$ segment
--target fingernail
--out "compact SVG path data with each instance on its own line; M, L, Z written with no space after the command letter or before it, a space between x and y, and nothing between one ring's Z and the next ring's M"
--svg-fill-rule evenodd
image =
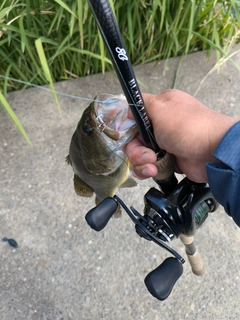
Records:
M153 159L151 158L153 158L151 154L148 153L150 152L144 152L141 157L142 161L145 163L152 163L153 161Z
M152 175L151 170L150 172L149 168L145 167L141 172L143 176L147 177L151 177Z

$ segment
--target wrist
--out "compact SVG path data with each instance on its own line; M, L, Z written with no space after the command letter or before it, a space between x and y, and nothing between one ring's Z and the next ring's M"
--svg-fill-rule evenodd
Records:
M217 159L212 157L223 139L227 133L227 132L240 120L226 115L221 114L217 114L219 115L214 119L214 123L212 126L211 134L212 136L210 139L211 143L210 144L210 150L211 158L213 158L209 161L215 160L213 161L220 161Z

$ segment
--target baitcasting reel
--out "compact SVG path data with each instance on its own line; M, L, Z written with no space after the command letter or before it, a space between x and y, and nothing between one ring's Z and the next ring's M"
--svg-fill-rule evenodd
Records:
M150 293L159 300L165 300L171 292L174 285L183 272L183 267L184 259L174 250L166 244L176 238L180 238L185 245L186 252L194 274L200 275L205 271L200 256L195 247L194 243L193 236L206 219L209 212L215 211L218 206L218 204L211 194L208 184L202 183L196 183L184 178L175 188L171 194L167 196L163 193L155 188L150 188L144 197L145 207L143 216L131 206L130 210L121 199L116 195L112 198L109 197L103 200L100 204L89 211L85 217L90 227L97 231L101 230L105 227L117 208L118 204L122 206L134 223L137 234L147 240L151 240L171 253L175 257L169 257L159 266L148 274L145 279L145 284Z

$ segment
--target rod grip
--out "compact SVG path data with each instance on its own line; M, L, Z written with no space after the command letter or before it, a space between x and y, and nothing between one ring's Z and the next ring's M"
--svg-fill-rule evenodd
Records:
M202 276L204 274L205 270L201 257L200 253L197 251L192 255L191 255L187 253L187 256L192 269L192 271L195 275L200 276Z
M158 170L158 174L153 178L156 183L160 186L165 195L169 195L174 189L177 185L178 181L174 173L173 165L169 154L165 153L164 157L156 161L155 165L157 166Z
M180 239L185 246L188 259L191 266L192 271L195 275L200 276L204 274L205 270L202 259L200 254L196 248L194 244L194 238L193 236L189 237L182 235L181 234Z

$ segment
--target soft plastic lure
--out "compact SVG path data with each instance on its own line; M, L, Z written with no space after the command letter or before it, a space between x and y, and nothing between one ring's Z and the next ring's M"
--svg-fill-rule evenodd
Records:
M8 242L12 247L17 248L18 248L18 244L14 239L10 239L6 237L5 237L1 240L4 242Z

